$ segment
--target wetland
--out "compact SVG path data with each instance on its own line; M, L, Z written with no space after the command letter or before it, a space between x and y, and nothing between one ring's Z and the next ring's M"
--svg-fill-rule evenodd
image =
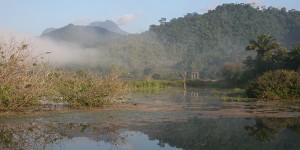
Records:
M250 100L238 101L226 101L217 96L220 92L228 93L228 90L201 89L188 88L186 92L178 88L167 88L159 90L157 89L137 92L130 95L130 99L114 105L101 108L81 109L63 109L51 111L23 114L5 114L0 116L0 149L47 149L51 150L84 149L114 149L118 150L159 149L273 149L299 149L300 145L300 117L299 106L295 105L288 105Z

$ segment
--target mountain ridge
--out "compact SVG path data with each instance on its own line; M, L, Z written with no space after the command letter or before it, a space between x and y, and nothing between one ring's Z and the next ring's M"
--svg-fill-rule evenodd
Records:
M120 28L115 22L108 20L107 20L103 22L101 21L92 22L88 25L91 26L93 26L103 28L116 33L123 35L128 35L128 33Z
M255 39L255 36L262 34L269 34L280 41L283 47L290 48L300 43L300 11L292 10L280 9L272 7L261 9L255 8L248 4L223 4L208 12L203 14L193 13L189 13L181 17L171 19L167 23L166 19L159 19L160 25L150 25L149 30L139 34L135 34L123 35L117 34L119 38L110 38L104 42L96 41L92 38L86 41L87 45L106 54L102 59L107 61L99 65L112 63L128 70L131 71L131 75L135 74L138 76L143 76L143 69L152 69L154 73L165 74L165 76L172 76L179 77L176 73L184 71L199 70L201 79L217 79L221 77L220 69L226 62L235 63L242 65L247 56L256 54L244 50L250 40ZM77 40L78 44L83 41ZM85 41L86 39L80 39Z
M83 26L71 24L68 25L52 31L51 32L47 32L41 35L42 38L45 38L53 40L58 42L62 42L73 43L79 45L83 47L92 47L96 45L97 43L102 42L116 38L123 36L119 34L108 30L103 28L92 26Z

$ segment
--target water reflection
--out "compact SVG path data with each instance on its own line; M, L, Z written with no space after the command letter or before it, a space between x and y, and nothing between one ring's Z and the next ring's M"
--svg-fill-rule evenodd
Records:
M203 89L202 90L190 89L185 94L182 89L178 90L171 89L170 91L162 92L155 91L155 94L150 95L142 93L133 97L128 103L118 106L106 109L81 111L73 111L66 113L50 113L46 115L28 116L0 116L0 149L51 149L49 150L100 149L134 150L181 149L209 149L300 149L300 116L299 112L288 109L275 109L268 105L252 102L243 102L238 103L232 102L225 102L214 97L216 91Z
M282 133L289 134L295 134L300 135L300 119L298 118L258 118L260 119L256 119L256 121L254 125L250 126L245 126L245 128L250 136L254 136L258 141L266 143L276 138L277 135L278 137L278 134L284 134Z
M300 149L300 118L197 118L195 117L182 122L171 121L163 122L147 122L131 124L130 126L118 126L113 124L93 123L61 123L57 122L49 123L37 123L11 124L0 124L0 149L92 149L182 149L245 149Z
M175 122L152 123L139 128L142 132L148 135L150 139L159 139L159 144L163 145L165 142L172 146L184 149L276 149L280 148L287 149L295 149L300 148L300 140L299 127L300 127L298 118L289 118L275 119L275 122L271 119L259 125L269 127L256 128L258 122L261 123L261 119L256 119L252 118L248 119L240 118L220 118L216 119L210 118L203 118L201 119L193 118L185 122L181 122L173 123ZM267 141L259 135L260 133L269 135L273 135ZM255 136L249 132L249 127L252 127L256 129ZM282 122L284 122L295 122L292 124ZM276 122L281 122L281 124L276 124Z
M120 134L119 127L114 125L109 125L103 126L102 124L92 123L94 124L82 123L55 123L45 123L47 124L35 123L13 124L0 124L0 149L51 149L55 148L56 149L66 144L66 141L75 139L79 137L87 137L91 141L100 141L108 143L111 145L118 145L119 142L123 142L124 138Z

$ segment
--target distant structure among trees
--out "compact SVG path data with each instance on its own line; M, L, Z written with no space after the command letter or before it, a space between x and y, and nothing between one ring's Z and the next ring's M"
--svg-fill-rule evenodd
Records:
M197 70L192 70L191 73L191 79L194 80L198 80L199 78L199 71Z

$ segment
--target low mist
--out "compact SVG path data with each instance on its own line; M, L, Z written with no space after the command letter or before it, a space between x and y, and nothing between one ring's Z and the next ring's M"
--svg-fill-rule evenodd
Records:
M50 63L50 64L62 66L67 65L83 65L94 66L100 63L104 63L105 62L101 62L102 58L106 58L102 51L98 49L86 48L82 48L78 46L70 44L64 43L59 43L49 40L46 39L36 38L32 44L33 52L34 55L40 55L45 58L44 59L45 61Z
M2 43L12 43L19 44L24 43L29 44L29 48L33 58L34 57L43 58L39 59L51 65L61 67L65 66L88 67L99 67L99 65L103 66L108 66L109 61L106 56L104 50L99 49L87 48L82 48L74 44L68 43L58 42L43 38L37 37L32 37L28 35L13 32L9 31L1 31L0 39Z

